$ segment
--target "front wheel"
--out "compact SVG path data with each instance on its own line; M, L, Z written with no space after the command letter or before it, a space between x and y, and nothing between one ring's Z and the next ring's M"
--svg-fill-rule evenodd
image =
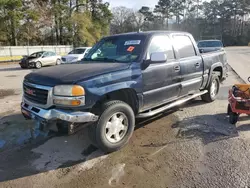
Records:
M239 118L239 114L231 112L229 115L229 122L232 124L236 124L238 122Z
M94 145L95 145L105 152L113 152L118 150L125 146L131 137L133 133L135 125L135 117L134 112L131 107L127 104L121 101L111 101L104 103L99 119L96 124L89 126L89 135Z
M207 93L201 96L202 100L206 102L211 102L215 101L219 92L220 86L220 81L217 75L215 74L213 74L209 83L208 87L206 88L208 91Z
M39 69L42 67L42 66L41 62L36 62L35 65L36 68Z

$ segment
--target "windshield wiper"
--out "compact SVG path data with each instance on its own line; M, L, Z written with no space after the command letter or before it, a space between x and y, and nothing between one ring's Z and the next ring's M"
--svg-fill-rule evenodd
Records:
M106 58L102 58L101 60L109 62L121 62L116 59Z

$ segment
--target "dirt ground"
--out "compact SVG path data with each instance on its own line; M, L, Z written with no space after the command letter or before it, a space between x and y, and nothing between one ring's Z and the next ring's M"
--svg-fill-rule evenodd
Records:
M33 70L20 70L14 67L8 68L0 68L0 88L5 90L12 89L16 92L10 92L10 96L0 97L0 139L8 143L6 147L2 147L0 154L0 187L62 187L107 188L111 187L126 188L144 188L215 187L225 188L230 187L250 187L250 149L250 129L248 116L242 116L239 123L235 126L228 123L228 118L226 114L228 89L234 84L243 81L230 69L229 77L222 85L218 100L209 104L203 103L200 99L194 100L177 109L166 112L150 119L138 120L135 132L129 144L123 150L107 155L91 145L86 131L82 130L75 135L69 136L59 135L54 133L44 137L40 135L34 140L27 142L15 142L19 139L1 138L13 131L17 136L29 129L33 122L23 120L19 112L21 86L19 86L24 75ZM17 75L17 77L10 77L10 75ZM230 61L236 61L232 57Z

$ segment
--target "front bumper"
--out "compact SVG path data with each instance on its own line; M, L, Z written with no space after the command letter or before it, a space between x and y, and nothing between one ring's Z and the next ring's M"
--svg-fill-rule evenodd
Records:
M41 121L46 121L46 122L60 119L61 120L74 123L81 123L94 122L98 120L98 116L95 115L95 114L88 112L83 112L79 111L77 112L73 112L68 110L48 109L48 110L33 106L25 102L22 102L21 105L22 113L26 119L37 119Z

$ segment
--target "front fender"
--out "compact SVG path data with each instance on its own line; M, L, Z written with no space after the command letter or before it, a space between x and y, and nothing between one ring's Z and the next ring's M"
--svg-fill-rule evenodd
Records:
M221 74L222 77L224 75L223 64L220 62L216 62L218 63L214 63L211 67L209 71L209 72L208 80L206 86L208 86L212 77L212 75L215 69L217 68L221 68L222 73L221 71L222 76Z
M90 108L105 95L112 92L125 89L133 89L138 95L138 93L142 93L142 77L141 70L139 66L133 67L133 66L129 68L130 69L110 73L99 76L89 80L83 82L83 83L80 84L83 85L85 89L86 95L86 108Z

